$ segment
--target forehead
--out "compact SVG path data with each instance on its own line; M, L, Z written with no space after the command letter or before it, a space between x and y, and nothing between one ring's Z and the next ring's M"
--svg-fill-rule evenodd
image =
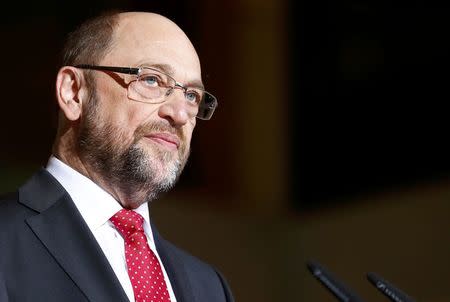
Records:
M170 66L174 73L173 75L178 81L187 80L199 80L201 76L200 62L194 47L181 29L171 21L159 15L144 13L139 13L130 15L126 14L119 19L119 23L115 31L112 50L102 61L102 65L123 66L137 66L158 64Z

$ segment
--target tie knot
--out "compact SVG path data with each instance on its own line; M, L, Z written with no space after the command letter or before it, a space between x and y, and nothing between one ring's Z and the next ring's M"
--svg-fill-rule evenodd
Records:
M109 219L115 226L117 230L121 233L123 237L128 237L136 232L143 232L143 217L139 214L131 210L121 209L123 210L118 211L114 216Z

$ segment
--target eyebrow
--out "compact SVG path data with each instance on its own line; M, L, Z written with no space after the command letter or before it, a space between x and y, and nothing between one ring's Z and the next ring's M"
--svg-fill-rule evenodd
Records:
M167 74L173 77L174 77L174 75L175 71L173 67L167 64L144 64L146 65L142 65L142 67L149 67L158 69ZM204 90L205 88L201 80L193 80L193 81L189 81L185 83L180 83L184 85L183 86L195 88L199 88Z
M145 67L149 67L161 70L163 72L173 77L173 76L175 72L173 67L167 64L146 64L142 66Z
M183 83L183 85L189 88L190 87L194 88L198 88L204 90L205 88L202 82L197 80L193 80L195 81L190 81L186 83Z

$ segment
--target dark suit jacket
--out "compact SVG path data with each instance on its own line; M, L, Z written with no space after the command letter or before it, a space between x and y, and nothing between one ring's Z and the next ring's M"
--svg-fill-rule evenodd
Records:
M129 301L102 251L68 194L60 184L45 170L41 170L16 192L0 198L0 301L23 302L21 301L70 302L90 301L97 302ZM162 238L153 227L155 243L159 254L166 269L178 302L229 302L233 301L229 288L221 275L209 265L182 251Z

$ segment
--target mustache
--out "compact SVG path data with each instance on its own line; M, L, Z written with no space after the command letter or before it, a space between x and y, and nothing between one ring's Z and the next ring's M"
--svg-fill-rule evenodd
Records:
M179 138L180 142L180 144L184 145L186 140L186 136L181 128L176 128L171 126L166 123L162 122L149 122L139 126L135 131L134 139L134 143L141 139L145 136L152 133L159 132L164 132L169 133L175 135Z

